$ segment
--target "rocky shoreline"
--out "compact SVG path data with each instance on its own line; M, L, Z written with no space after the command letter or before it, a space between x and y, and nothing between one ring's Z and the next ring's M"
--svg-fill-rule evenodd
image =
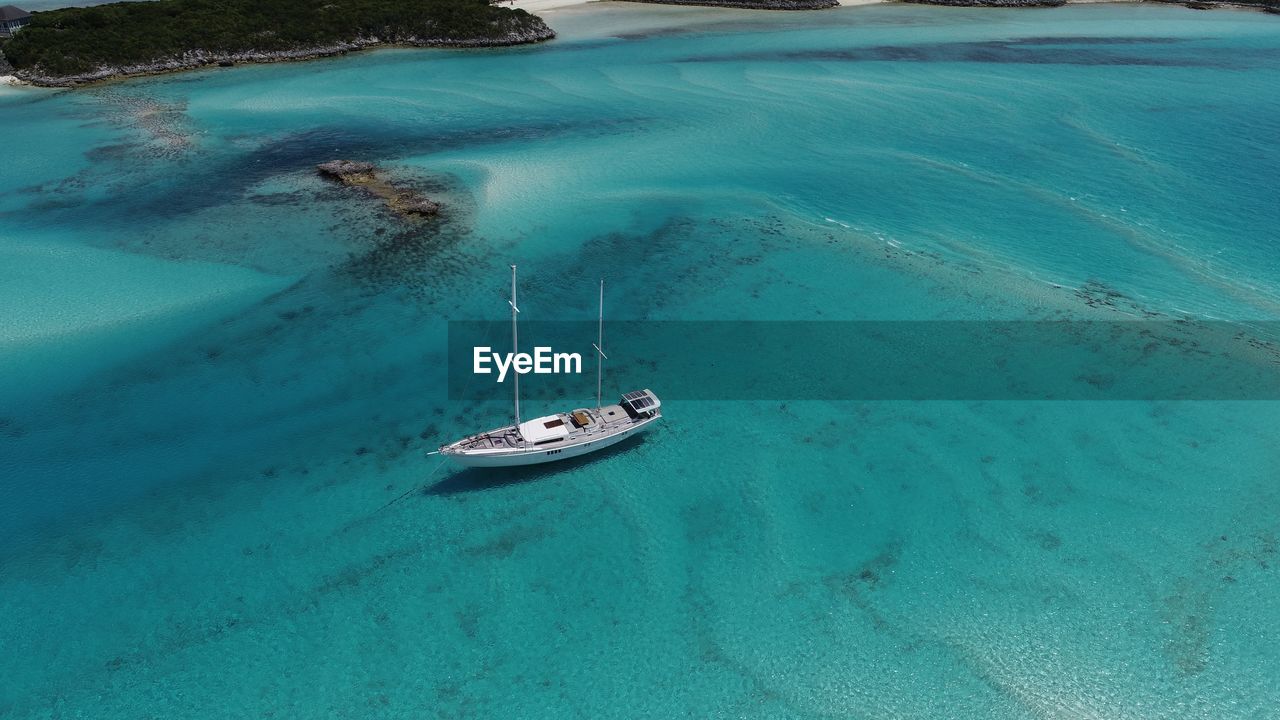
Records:
M839 0L626 0L632 2L640 2L654 4L717 7L741 9L779 10L785 11L794 10L814 10L835 8L840 5Z
M1190 9L1201 10L1227 9L1248 10L1260 10L1267 13L1280 14L1280 0L1274 0L1270 3L1264 2L1250 2L1238 0L1149 0L1157 3L1181 5Z
M535 17L529 28L509 31L497 36L482 38L359 38L350 42L282 51L264 52L216 53L198 49L186 52L181 56L144 64L121 66L103 66L91 72L71 75L47 75L36 69L22 69L14 71L13 75L24 82L43 87L70 87L112 79L154 75L213 66L231 66L242 63L254 64L299 61L335 56L377 47L460 48L502 47L534 43L553 39L556 33L540 19Z

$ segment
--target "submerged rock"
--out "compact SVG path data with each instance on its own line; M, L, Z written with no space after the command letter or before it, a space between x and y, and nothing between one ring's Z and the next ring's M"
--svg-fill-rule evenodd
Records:
M428 216L437 214L441 207L439 203L424 197L416 196L413 192L402 193L393 200L388 201L388 206L403 214L410 214Z
M322 175L350 184L370 181L378 170L373 163L345 160L332 160L315 166Z
M350 187L359 187L375 197L381 198L389 209L403 217L424 217L437 215L441 208L440 204L421 194L417 190L399 186L383 177L383 171L372 163L338 159L319 164L315 167L321 175Z

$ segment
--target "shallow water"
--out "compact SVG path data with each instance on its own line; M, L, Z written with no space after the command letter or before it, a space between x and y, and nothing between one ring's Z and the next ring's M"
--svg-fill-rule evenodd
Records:
M387 50L327 61L201 72L66 91L0 94L4 127L25 140L0 167L0 419L0 716L27 717L560 717L567 716L1260 718L1280 705L1276 409L1273 403L668 402L662 428L595 461L503 475L458 473L423 454L444 440L505 421L506 407L449 401L443 363L447 320L504 317L507 263L521 264L521 309L532 320L591 318L597 278L607 277L609 316L621 319L772 319L1275 318L1280 304L1280 206L1274 199L1280 123L1280 18L1118 5L1021 12L883 6L786 15L620 5L549 13L561 39L540 47L477 52ZM443 220L412 225L312 176L311 165L338 156L377 161L446 203ZM643 361L617 357L605 393L646 384Z

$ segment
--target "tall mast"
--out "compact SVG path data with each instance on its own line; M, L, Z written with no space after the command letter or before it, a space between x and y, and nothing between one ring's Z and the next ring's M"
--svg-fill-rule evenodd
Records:
M519 312L517 304L516 285L516 265L512 263L511 298L509 302L512 309L513 355L518 352L517 316ZM520 414L519 401L520 397L519 386L519 372L513 373L514 385L514 414L516 427L520 425Z
M607 358L602 349L603 341L603 290L604 282L602 278L600 282L599 300L598 341L593 346L597 351L597 410L599 411L602 406L601 398L602 378L602 361Z

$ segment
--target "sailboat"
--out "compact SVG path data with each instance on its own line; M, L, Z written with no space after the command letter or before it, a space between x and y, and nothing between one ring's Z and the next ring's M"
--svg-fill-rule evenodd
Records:
M519 373L514 373L514 423L467 437L439 448L439 453L466 467L510 467L536 464L578 457L613 445L648 428L661 417L661 403L652 391L645 389L624 393L616 404L602 405L602 366L607 357L603 350L603 314L604 280L600 281L600 305L597 342L593 346L596 351L597 369L597 402L595 408L580 408L567 412L543 416L522 422L520 412ZM512 265L511 296L513 352L518 352L518 308L516 300L516 266Z

